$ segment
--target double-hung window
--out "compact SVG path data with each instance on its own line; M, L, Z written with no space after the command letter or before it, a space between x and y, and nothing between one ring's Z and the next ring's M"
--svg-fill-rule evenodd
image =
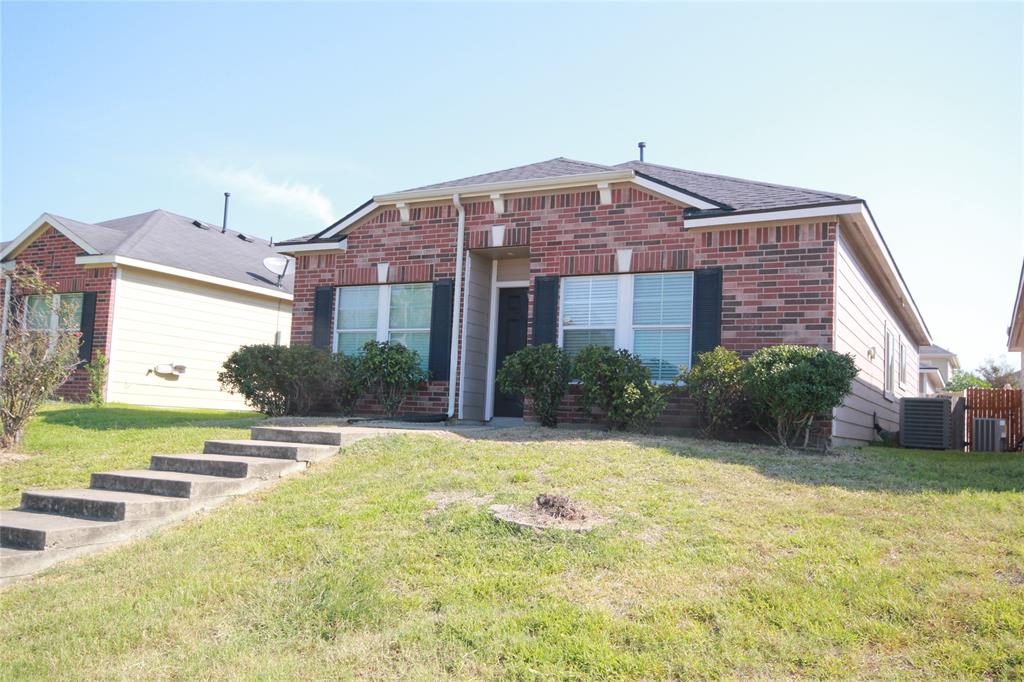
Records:
M677 376L682 366L690 367L693 284L692 273L685 272L633 276L633 350L650 370L653 381L671 381Z
M80 330L81 326L83 302L83 293L66 293L62 294L45 295L37 294L27 296L25 312L25 329L32 331L45 331L49 332L66 331L76 332Z
M637 354L650 370L654 381L671 381L676 377L681 366L689 366L691 361L693 275L690 271L648 274L629 274L587 277L568 277L563 279L561 307L561 345L573 356L589 344L625 349Z
M346 355L358 355L367 341L393 341L416 351L419 355L421 367L427 369L429 352L432 287L430 283L418 284L384 285L343 287L337 289L335 323L335 350Z
M901 388L907 383L907 348L905 342L904 344L901 339L899 353L899 384Z
M615 276L565 278L564 283L562 305L562 345L570 355L574 355L586 346L595 345L614 347L618 320L618 304L619 278Z
M895 360L894 337L891 331L885 329L884 368L884 394L891 399L893 397L895 366Z

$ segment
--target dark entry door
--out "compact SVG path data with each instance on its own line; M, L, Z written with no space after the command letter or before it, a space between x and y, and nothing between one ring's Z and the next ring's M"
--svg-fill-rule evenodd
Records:
M496 369L500 370L507 356L525 347L527 338L527 322L528 292L527 288L499 288L498 305L496 351ZM504 394L495 385L494 408L494 416L520 417L524 414L521 396Z

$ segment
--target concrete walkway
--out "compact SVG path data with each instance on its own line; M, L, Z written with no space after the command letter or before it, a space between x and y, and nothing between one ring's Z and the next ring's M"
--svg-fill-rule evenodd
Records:
M61 561L102 550L149 534L154 530L219 505L237 496L265 488L282 478L306 470L311 464L338 454L342 448L363 439L404 432L441 434L448 430L435 424L377 423L353 426L316 421L309 425L281 425L279 419L252 428L250 440L207 440L203 454L153 455L148 469L93 473L88 489L42 490L24 491L19 509L0 512L0 585L30 576ZM481 426L456 429L472 431L489 428Z

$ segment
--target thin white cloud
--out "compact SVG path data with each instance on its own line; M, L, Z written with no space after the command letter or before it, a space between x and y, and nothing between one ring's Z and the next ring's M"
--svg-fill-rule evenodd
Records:
M337 217L330 201L317 187L294 181L274 181L255 169L214 168L204 164L196 164L195 172L205 180L217 184L225 190L243 195L249 200L267 205L274 205L297 211L315 218L324 224L332 223Z

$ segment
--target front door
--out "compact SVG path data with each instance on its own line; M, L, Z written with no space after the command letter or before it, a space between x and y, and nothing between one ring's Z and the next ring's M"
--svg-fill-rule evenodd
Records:
M527 338L528 288L499 288L498 303L496 353L496 369L500 370L507 356L525 347ZM495 385L494 406L494 416L507 417L521 417L523 413L522 396L504 394Z

